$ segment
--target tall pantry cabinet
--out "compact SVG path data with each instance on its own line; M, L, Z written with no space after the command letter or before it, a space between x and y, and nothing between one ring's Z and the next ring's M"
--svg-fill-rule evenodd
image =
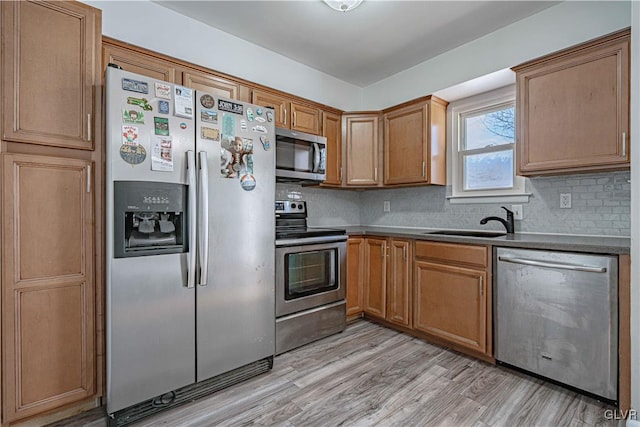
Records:
M102 388L99 361L103 354L102 341L96 339L97 328L101 327L102 307L95 305L102 297L102 248L97 242L102 242L102 168L100 60L101 11L78 2L12 2L0 2L2 50L1 55L2 119L1 162L2 166L1 249L1 381L2 425L94 403Z

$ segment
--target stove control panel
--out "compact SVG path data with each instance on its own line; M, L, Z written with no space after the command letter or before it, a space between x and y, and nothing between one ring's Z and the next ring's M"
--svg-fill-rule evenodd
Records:
M306 201L275 201L275 214L292 213L306 213Z

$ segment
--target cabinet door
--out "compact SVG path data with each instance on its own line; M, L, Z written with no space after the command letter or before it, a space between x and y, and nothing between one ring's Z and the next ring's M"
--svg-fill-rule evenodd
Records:
M2 63L6 65L3 69L2 83L3 89L3 110L4 120L3 139L12 141L93 150L92 134L93 120L94 90L99 90L100 74L100 60L101 14L99 10L78 2L51 2L9 1L0 3L2 10Z
M384 114L384 184L418 183L427 182L427 169L428 117L429 111L427 103L421 103Z
M349 238L347 244L347 276L346 301L347 305L346 312L346 316L357 315L363 312L363 298L364 260L364 238Z
M183 85L187 87L202 91L225 98L249 102L249 88L236 82L205 73L194 70L185 70L183 73Z
M111 63L119 65L122 69L155 79L180 84L182 83L181 73L176 69L175 64L157 57L108 43L103 43L103 67L107 67Z
M251 103L274 109L275 127L289 128L289 121L288 117L289 101L277 95L254 89L252 92Z
M426 262L417 260L415 264L415 277L414 328L482 353L486 352L486 272L470 269Z
M327 139L326 166L326 178L323 184L332 185L341 185L342 179L342 139L341 116L336 114L330 113L326 111L322 113L322 133Z
M74 159L6 153L3 157L3 210L2 319L3 421L13 421L91 397L95 392L94 288L93 203L90 182L90 162Z
M365 258L366 262L365 269L364 292L364 313L385 319L386 309L386 239L381 239L367 238L365 241Z
M320 110L316 108L303 105L291 102L291 129L316 135L320 134Z
M378 186L378 173L379 159L378 155L379 145L379 136L378 132L379 118L377 114L375 115L349 115L343 116L343 131L346 144L346 167L347 173L346 180L346 184L352 186Z
M387 297L386 320L411 328L411 246L409 241L392 239L389 245L389 273L387 287Z
M629 166L629 42L627 36L572 53L517 71L517 141L519 174L533 175L613 169Z

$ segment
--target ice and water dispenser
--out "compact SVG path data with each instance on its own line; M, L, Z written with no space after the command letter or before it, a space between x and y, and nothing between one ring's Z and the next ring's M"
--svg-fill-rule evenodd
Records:
M114 257L118 258L175 253L187 252L188 248L187 235L187 187L181 184L135 181L115 181L114 186Z

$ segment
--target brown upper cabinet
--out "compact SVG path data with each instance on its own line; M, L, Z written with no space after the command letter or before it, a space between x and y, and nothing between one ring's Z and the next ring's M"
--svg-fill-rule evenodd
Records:
M98 65L101 39L101 11L78 2L51 2L9 1L1 2L2 14L2 63L12 65L3 67L2 79L3 99L3 140L89 150L94 148L94 93L100 86L100 70Z
M135 51L127 47L123 46L121 42L104 38L102 48L103 67L107 67L110 63L115 64L128 71L155 79L180 84L182 83L182 75L174 63L150 54Z
M274 109L275 121L276 127L280 127L318 135L320 134L320 126L321 110L315 107L305 105L285 97L281 95L257 89L253 89L252 94L251 103Z
M248 102L250 99L250 91L249 87L242 85L237 82L226 79L207 73L191 69L185 69L182 73L182 84L193 89L206 92L220 97Z
M447 102L432 96L415 101L400 105L384 111L384 140L383 144L384 172L384 185L407 184L431 184L446 185L446 112Z
M326 178L323 185L340 186L342 182L342 138L341 115L323 111L322 114L322 135L326 137L327 141L326 158Z
M345 148L344 159L346 166L346 175L344 183L348 186L361 186L374 187L380 185L379 166L379 137L380 115L378 112L367 112L363 113L354 113L344 114L342 119L343 131L343 141L345 141Z
M517 86L517 138L518 174L528 176L597 171L630 168L629 141L629 41L630 33L628 29L515 67Z

